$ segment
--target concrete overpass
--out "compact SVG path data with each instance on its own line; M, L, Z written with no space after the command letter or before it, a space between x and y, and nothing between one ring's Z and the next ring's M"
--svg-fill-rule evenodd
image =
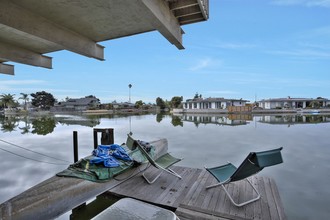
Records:
M158 30L168 41L179 49L184 49L181 36L185 33L180 26L208 20L209 12L209 0L92 0L0 0L0 73L14 75L14 66L7 63L8 61L52 69L52 58L44 54L61 50L66 50L95 59L104 60L104 47L97 42Z

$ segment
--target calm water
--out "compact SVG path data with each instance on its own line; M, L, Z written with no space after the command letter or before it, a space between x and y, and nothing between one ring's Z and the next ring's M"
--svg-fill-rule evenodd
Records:
M0 115L0 164L2 171L0 178L0 203L5 201L66 168L69 163L73 161L72 138L72 131L78 131L79 151L79 157L89 156L93 147L93 127L104 128L110 127L115 129L115 143L125 143L127 133L131 131L134 137L144 140L155 140L159 138L167 138L169 143L169 151L175 155L185 159L178 165L201 168L205 165L212 166L223 164L230 161L238 166L249 152L265 150L284 146L283 153L284 163L276 166L264 169L259 175L275 178L288 219L329 219L330 192L329 188L330 176L330 147L329 142L330 116L322 116L318 115L306 116L291 115L287 116L237 116L228 118L224 116L187 116L155 115L125 116L96 116L92 117L61 115L54 117L5 117ZM68 213L60 219L68 219ZM11 145L2 141L15 144Z

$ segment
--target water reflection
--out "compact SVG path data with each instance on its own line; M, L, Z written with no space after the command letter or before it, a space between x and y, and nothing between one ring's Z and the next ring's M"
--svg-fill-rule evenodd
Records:
M330 121L330 116L326 115L268 115L266 116L261 116L259 122L273 124L286 124L290 125L297 124L308 124L325 123L329 123Z
M31 116L23 115L25 116L11 115L7 116L3 115L0 115L0 128L1 132L12 132L18 129L21 131L21 134L26 134L30 133L40 135L46 135L52 133L58 124L65 125L78 125L90 127L94 127L100 124L100 117L90 116L82 116L66 115L44 116Z
M161 114L151 115L124 115L81 116L57 115L53 116L50 128L43 126L36 126L42 117L37 117L37 123L33 124L34 117L8 117L0 116L1 139L52 157L47 157L0 142L0 147L7 151L0 150L0 166L4 169L0 178L0 203L65 169L68 165L55 165L48 163L39 163L34 160L38 160L56 163L64 163L53 158L61 158L67 161L73 161L72 144L72 131L77 130L79 142L79 158L89 155L93 148L93 136L92 127L109 128L114 128L115 136L115 143L123 143L126 139L128 132L132 131L136 137L142 140L155 140L159 138L167 138L169 145L169 150L174 156L186 158L177 165L190 167L201 168L205 165L210 166L220 165L229 161L238 166L250 151L260 151L283 146L283 155L284 163L273 168L262 171L260 175L272 177L276 182L288 219L329 219L328 205L330 201L330 193L328 185L330 178L329 172L330 168L329 158L330 150L328 138L330 126L330 115L273 115L269 116L233 115L177 115ZM53 131L45 135L40 135L32 130L44 130ZM20 158L8 151L35 159L31 160ZM66 217L62 219L70 219Z
M200 124L213 124L225 126L224 125L232 126L245 125L249 123L249 121L252 121L253 119L251 114L239 115L240 114L220 115L204 115L206 114L199 115L193 114L195 115L185 114L181 116L183 121L192 122L194 123L197 128Z
M91 127L99 125L102 118L112 119L119 118L127 118L131 119L132 115L91 115L87 116L81 115L65 115L43 116L8 116L0 115L0 128L1 132L12 132L20 129L20 134L26 134L30 133L40 135L46 135L52 133L57 125L77 125ZM168 113L158 113L156 116L156 122L161 123L166 117L171 118L171 123L174 127L178 126L183 127L185 122L192 122L197 127L200 125L212 124L224 126L233 126L246 125L253 121L253 116L250 114L244 114L214 115L216 114L209 115L203 114L199 115L195 114L171 115ZM258 122L262 123L277 124L286 124L289 126L295 124L305 124L326 123L330 122L330 115L263 115L258 117Z

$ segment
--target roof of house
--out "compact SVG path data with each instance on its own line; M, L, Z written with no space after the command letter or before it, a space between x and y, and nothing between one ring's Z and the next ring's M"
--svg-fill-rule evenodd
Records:
M263 99L258 102L295 102L312 101L328 101L328 99L324 98L319 98L315 99L311 98L294 98L289 97L285 98L277 98Z
M206 99L201 98L187 99L186 102L196 103L203 102L221 102L234 101L245 102L249 102L248 100L238 99L233 99L217 98L213 98L209 97L211 98L204 98Z
M72 105L79 106L77 105L84 106L88 105L93 102L99 103L99 100L97 98L91 97L84 97L86 98L70 99L69 100L65 102L61 102L61 105Z

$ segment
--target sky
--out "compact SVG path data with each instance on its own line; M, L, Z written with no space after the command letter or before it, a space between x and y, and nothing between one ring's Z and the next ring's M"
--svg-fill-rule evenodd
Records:
M181 26L185 33L183 37L184 50L179 50L156 31L98 43L105 46L105 62L89 58L67 51L62 51L46 54L53 57L53 70L12 63L15 67L15 76L0 74L0 94L14 94L17 100L22 92L29 94L41 91L49 92L59 101L69 98L79 98L94 94L103 103L116 102L125 102L129 100L129 90L128 85L133 84L130 90L132 103L141 100L146 103L154 103L157 97L168 100L175 96L183 96L184 100L192 98L197 93L205 97L221 97L233 99L245 99L251 101L272 98L314 98L321 97L330 99L330 0L210 0L210 17L208 21Z

